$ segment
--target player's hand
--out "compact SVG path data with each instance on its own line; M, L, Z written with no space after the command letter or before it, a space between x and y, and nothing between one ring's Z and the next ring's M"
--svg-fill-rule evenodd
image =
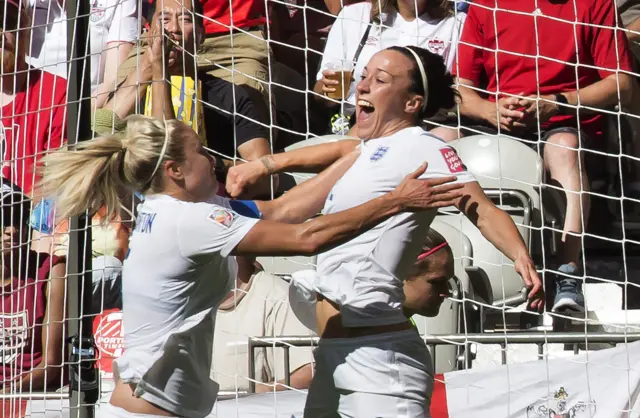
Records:
M462 195L461 190L464 184L452 184L457 178L453 176L432 179L420 180L419 178L426 170L428 165L425 161L417 170L405 177L403 181L392 193L400 200L403 210L413 212L446 207L454 205Z
M236 198L242 195L245 191L258 183L262 179L270 175L269 169L264 163L261 159L239 164L229 168L226 178L226 188L227 192L232 198Z
M528 254L526 253L518 257L515 261L515 269L518 274L520 274L526 287L529 291L528 296L529 306L534 310L541 312L543 311L545 302L544 292L542 282L533 262Z

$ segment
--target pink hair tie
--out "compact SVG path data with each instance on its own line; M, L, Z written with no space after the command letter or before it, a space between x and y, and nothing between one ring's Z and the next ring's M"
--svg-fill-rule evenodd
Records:
M448 241L447 243L446 241L441 244L440 244L429 250L418 255L417 260L418 261L419 261L425 258L439 250L443 248L448 246Z

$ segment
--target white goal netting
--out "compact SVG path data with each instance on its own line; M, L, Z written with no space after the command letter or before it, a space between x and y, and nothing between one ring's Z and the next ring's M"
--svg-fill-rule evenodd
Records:
M431 410L432 417L638 417L640 412L640 301L640 78L640 4L633 0L434 1L430 0L101 0L0 0L0 119L0 150L2 157L2 303L0 307L1 403L4 417L68 417L94 408L86 398L78 406L71 394L79 367L82 380L91 379L91 350L79 354L67 340L75 335L94 336L100 385L96 410L108 400L114 387L112 360L123 354L122 269L142 196L121 191L127 209L119 219L104 223L106 208L92 215L89 230L79 220L56 221L53 203L37 197L38 163L44 154L62 146L122 131L130 114L177 118L194 129L218 166L219 195L228 196L223 187L228 167L268 155L353 137L356 87L368 61L379 51L390 46L418 46L442 57L446 68L458 77L459 104L424 121L424 128L447 140L490 199L514 221L544 281L547 303L543 313L528 311L524 285L513 264L457 209L440 210L431 227L448 242L455 258L449 294L434 318L415 315L412 319L431 352L436 375ZM211 417L302 417L306 393L315 369L313 351L318 342L313 320L300 313L303 302L289 288L291 277L315 267L316 257L239 259L248 274L238 278L234 289L218 310L212 354L211 376L221 387ZM254 184L241 199L277 198L311 175L287 172ZM325 70L338 71L343 93L327 90ZM154 83L170 84L166 105L151 94ZM562 291L572 310L551 311ZM429 86L436 102L446 86ZM157 35L164 46L152 52Z

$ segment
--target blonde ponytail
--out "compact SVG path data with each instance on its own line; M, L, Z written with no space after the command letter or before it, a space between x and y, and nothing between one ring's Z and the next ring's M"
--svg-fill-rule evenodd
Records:
M39 184L38 196L55 200L57 219L63 219L81 214L88 210L91 215L104 207L107 211L105 221L111 220L120 215L122 207L120 197L124 192L131 191L157 193L162 191L162 170L157 170L163 161L172 160L179 162L184 161L184 157L182 129L190 129L179 121L173 120L165 122L149 117L135 115L126 118L127 126L125 133L98 138L56 151L46 156L41 169L42 179Z

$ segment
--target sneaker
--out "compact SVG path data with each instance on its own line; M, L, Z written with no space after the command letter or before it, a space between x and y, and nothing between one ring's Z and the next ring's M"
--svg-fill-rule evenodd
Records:
M577 278L567 277L563 275L558 275L556 282L556 292L552 312L557 313L581 313L585 311L585 303L582 288L582 278ZM576 275L578 273L576 268L570 265L561 265L558 271L565 274Z

